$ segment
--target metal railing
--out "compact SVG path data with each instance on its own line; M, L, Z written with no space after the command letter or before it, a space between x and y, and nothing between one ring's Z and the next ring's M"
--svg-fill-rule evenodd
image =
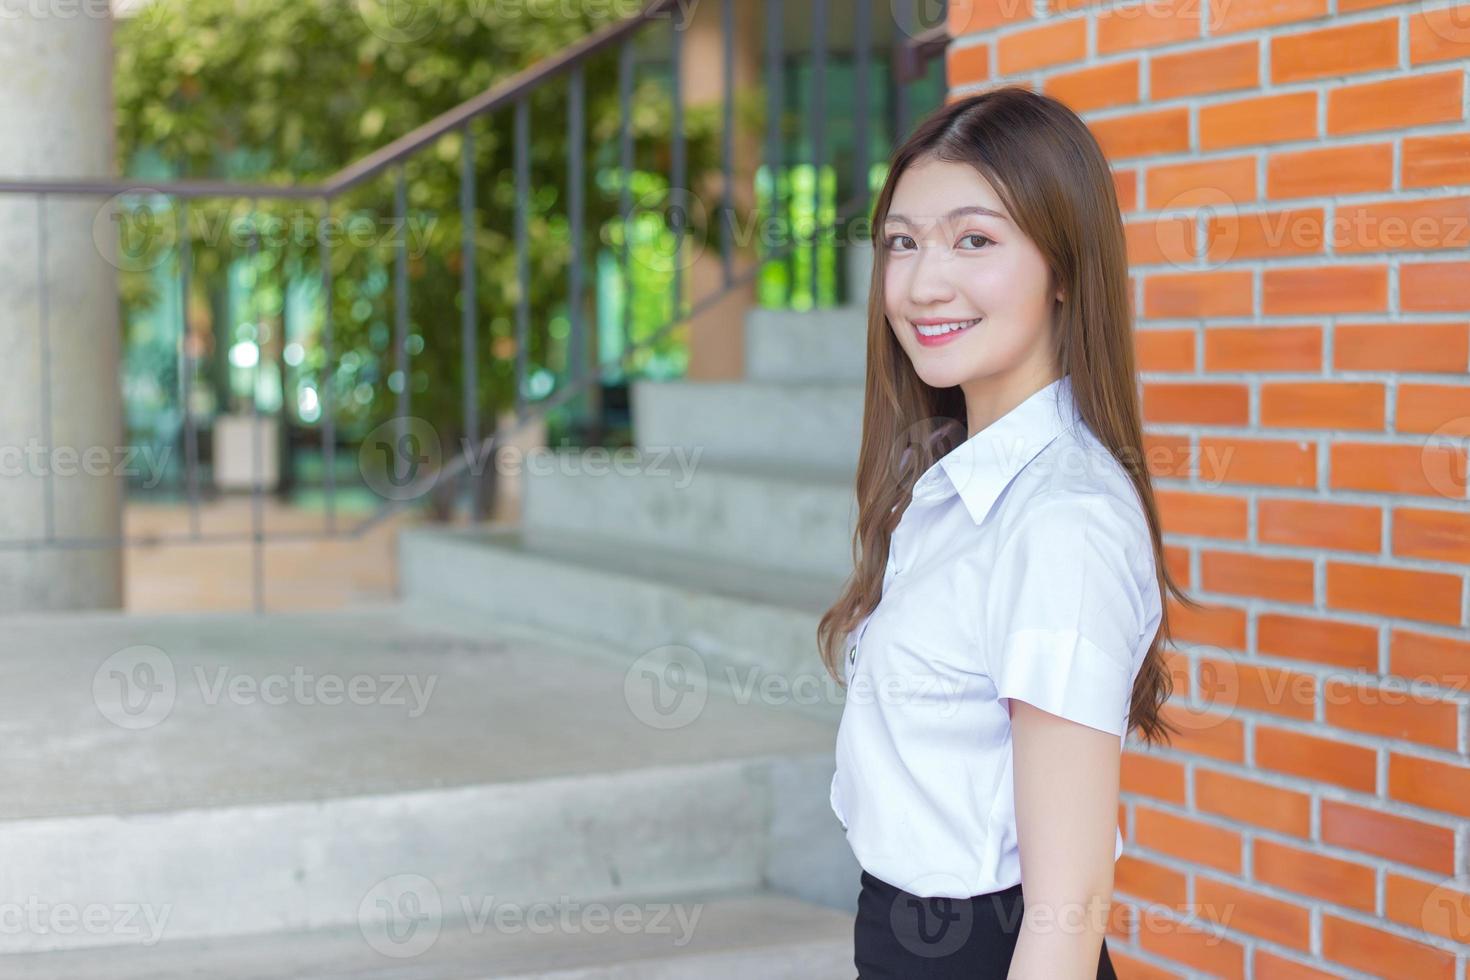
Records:
M48 297L46 235L48 201L54 198L115 198L132 195L178 202L181 216L176 255L180 315L178 352L182 397L183 486L189 505L189 531L164 536L59 537L48 470L45 527L41 536L0 541L0 548L116 548L128 545L251 542L254 607L264 609L264 541L360 536L419 498L419 494L397 495L354 524L337 520L336 458L333 246L329 236L316 235L321 297L321 452L324 465L324 524L319 530L266 532L263 514L263 451L259 425L254 425L250 529L246 532L205 532L200 521L200 432L187 392L196 368L186 337L193 257L188 203L214 197L248 201L253 215L262 201L313 201L330 217L334 205L381 178L392 177L393 221L409 218L408 167L453 133L459 137L459 289L463 448L421 481L468 480L501 444L601 380L606 365L588 369L585 316L585 70L591 58L616 53L618 85L619 213L626 223L632 213L633 129L631 121L635 68L634 39L661 26L670 29L671 107L668 186L673 194L689 188L681 87L682 33L673 15L677 0L652 0L638 15L607 27L506 79L317 183L279 185L207 180L0 180L0 196L32 195L37 202L41 324L44 335ZM820 236L867 214L870 206L869 97L874 0L853 0L842 9L851 14L856 77L855 152L850 162L852 193L838 205L833 223L813 226L810 243L794 239L769 249L746 269L735 268L734 230L738 225L733 189L735 32L733 2L723 4L722 132L719 155L721 196L715 211L722 258L721 284L708 295L684 302L683 265L674 263L672 315L648 337L631 339L626 308L618 372L630 368L637 356L757 277L765 263L786 258L798 247L812 248L813 293ZM533 400L527 394L532 271L529 264L531 96L555 84L565 84L568 127L566 222L569 230L567 376L551 395ZM472 123L500 110L513 113L516 286L512 376L515 422L482 434L480 379L476 166ZM394 414L395 447L401 447L412 408L407 235L398 236L392 255ZM773 176L783 166L783 1L764 0L767 114L763 165ZM826 68L829 12L827 0L811 0L810 162L820 174L826 151ZM907 34L891 50L895 93L945 49L943 25ZM42 337L43 432L49 435L51 363ZM253 261L261 245L258 228L251 224L246 256ZM899 136L907 128L905 98L894 99ZM251 383L250 413L258 424L261 416L257 384ZM675 255L680 254L687 228L675 215ZM625 272L630 261L629 236L623 235L619 259ZM482 518L477 493L470 493L470 519ZM393 467L403 467L402 453L394 453Z

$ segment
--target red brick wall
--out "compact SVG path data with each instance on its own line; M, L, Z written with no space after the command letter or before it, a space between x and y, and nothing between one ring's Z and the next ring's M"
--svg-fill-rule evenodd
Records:
M1264 979L1338 976L1470 980L1470 619L1470 512L1465 493L1470 427L1470 147L1466 68L1470 53L1470 4L1313 0L1155 0L1142 4L950 0L950 98L1002 83L1024 83L1064 100L1085 118L1112 161L1129 237L1144 415L1174 574L1211 608L1202 616L1175 607L1177 695L1169 716L1188 731L1172 748L1126 753L1122 818L1128 848L1119 864L1112 950L1125 978L1207 975Z

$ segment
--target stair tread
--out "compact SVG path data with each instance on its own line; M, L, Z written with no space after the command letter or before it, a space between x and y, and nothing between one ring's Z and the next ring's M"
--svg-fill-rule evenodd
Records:
M778 954L776 962L798 967L802 952L824 972L761 973L766 976L844 976L850 973L852 916L771 891L689 893L650 900L627 897L533 905L536 915L519 918L497 913L502 907L495 896L441 896L442 923L429 920L422 933L399 932L400 942L353 927L196 940L164 940L150 946L95 948L3 957L4 974L16 980L166 980L227 975L238 980L261 978L377 978L381 980L446 980L618 976L652 976L659 965L658 976L711 976L704 963L730 960L719 976L737 977L738 955L764 951ZM468 918L451 914L467 907Z
M441 540L459 547L500 549L680 588L723 595L813 613L823 612L837 596L842 584L842 577L789 572L724 559L714 562L652 546L630 548L626 542L583 534L566 534L538 528L535 544L528 543L519 527L497 527L473 532L416 530L404 533L441 535Z
M508 622L467 637L452 627L427 620L420 605L402 602L376 608L326 613L140 615L99 612L56 617L11 616L0 672L0 731L17 751L0 754L0 781L25 789L0 800L0 819L169 811L190 807L286 803L674 766L713 764L765 755L831 753L831 727L768 705L738 702L712 685L702 713L673 737L640 721L627 702L624 668L587 654L585 645ZM121 684L108 670L136 665L139 644L166 653L175 678L170 712L150 728L122 728L99 710L93 683L107 690Z
M632 476L651 478L671 478L684 476L681 465L692 468L696 477L702 474L761 480L798 485L813 485L823 489L853 491L856 473L851 468L776 460L724 459L697 459L673 460L663 456L661 452L632 446L618 448L618 453L627 453L632 465L623 464L622 471L575 473L575 461L583 449L556 448L546 450L570 461L567 465L575 480L590 477L594 480Z

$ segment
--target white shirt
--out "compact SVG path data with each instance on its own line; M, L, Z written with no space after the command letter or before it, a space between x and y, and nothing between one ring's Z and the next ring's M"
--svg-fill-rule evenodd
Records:
M1127 472L1075 410L1070 377L1063 375L939 459L920 478L892 538L879 605L848 635L844 649L845 701L838 733L830 800L859 864L872 875L919 896L967 897L1008 888L1021 880L1013 791L1011 726L1006 699L1020 699L1054 714L1118 736L1122 751L1134 681L1163 613L1146 517ZM1115 861L1123 851L1122 833L1116 830Z

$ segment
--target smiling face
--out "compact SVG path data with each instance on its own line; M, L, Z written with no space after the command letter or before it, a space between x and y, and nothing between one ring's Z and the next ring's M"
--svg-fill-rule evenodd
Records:
M879 244L885 250L884 303L889 325L921 381L935 388L962 386L972 422L983 424L1022 397L1058 375L1051 348L1052 320L1060 290L1053 289L1047 260L1010 217L991 184L971 166L926 158L916 161L898 178Z

